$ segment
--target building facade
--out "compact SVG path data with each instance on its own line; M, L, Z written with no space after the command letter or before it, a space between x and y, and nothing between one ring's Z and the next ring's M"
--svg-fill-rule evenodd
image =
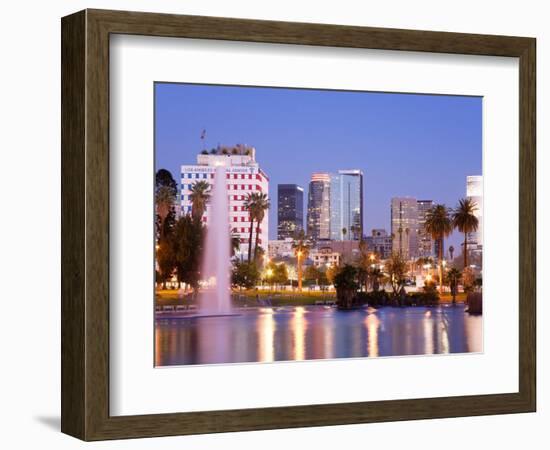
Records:
M288 238L281 240L269 240L268 247L268 256L270 259L277 258L288 258L294 256L294 251L293 246L294 240L290 238Z
M190 197L192 184L203 179L212 186L216 183L215 176L216 167L225 166L227 188L229 203L229 220L232 234L240 239L240 247L237 253L238 257L247 257L250 228L250 216L244 205L247 195L253 193L263 193L268 194L269 178L260 167L255 158L256 148L238 144L233 147L221 146L210 152L203 152L197 156L197 165L181 165L181 197L180 202L181 214L191 214L192 204ZM259 245L267 252L268 240L269 215L267 211L259 228ZM202 218L207 227L210 219L210 207L208 204ZM253 230L253 241L257 230Z
M277 233L277 238L281 240L294 237L299 230L304 230L303 223L303 188L295 184L279 184L277 187L278 196L277 211L278 224Z
M417 256L425 258L434 257L434 243L431 234L427 233L425 229L426 217L428 211L432 209L434 205L432 200L417 200L418 218L417 236L418 248Z
M311 250L309 254L309 258L313 263L314 266L318 268L322 267L327 268L333 266L340 266L341 257L340 253L334 251L329 247L322 247L320 248L316 248Z
M358 260L360 256L360 249L359 247L360 241L348 240L343 241L329 240L324 241L319 241L311 251L324 249L330 249L331 252L339 254L339 262L343 264L348 263L352 263Z
M391 230L393 237L393 241L392 250L406 259L415 258L418 252L418 238L417 234L418 226L418 204L416 198L406 197L396 197L391 199Z
M477 231L468 234L468 244L470 245L472 250L481 250L483 246L483 178L480 174L479 176L467 176L466 181L466 197L476 203L476 209L474 213L478 220L478 227Z
M363 230L363 172L360 170L339 170L337 174L332 174L330 184L330 239L335 240L353 240L357 241L361 239Z
M367 251L374 253L381 259L386 259L390 257L392 252L392 239L385 229L372 229L370 235L365 238L367 245Z
M327 173L314 173L311 177L308 194L307 217L307 234L313 241L330 239L330 175Z

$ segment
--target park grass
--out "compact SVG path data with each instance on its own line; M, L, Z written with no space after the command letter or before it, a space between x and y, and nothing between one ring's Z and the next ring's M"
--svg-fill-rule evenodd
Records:
M306 288L302 292L294 291L281 291L273 290L269 291L243 290L233 290L233 300L236 306L258 306L257 295L261 301L269 299L272 306L302 306L313 305L319 301L336 301L336 295L334 291L322 292L324 291L310 291ZM157 290L155 296L156 304L161 306L176 305L195 305L195 300L190 294L180 297L177 290L171 290ZM453 302L450 294L446 293L440 297L439 303L445 304ZM466 293L459 293L456 297L457 303L463 303L466 299Z
M439 303L445 304L448 303L452 303L452 296L448 293L444 293L440 298ZM456 296L456 302L459 303L464 303L466 300L467 294L465 293L458 293Z
M238 306L257 306L257 295L260 300L269 300L273 306L285 306L298 305L302 306L311 305L318 301L335 301L336 296L334 291L330 292L310 291L306 289L301 292L294 291L280 291L233 290L233 301ZM192 305L196 302L191 295L185 295L180 297L177 290L157 290L155 294L156 304L161 306L176 305Z

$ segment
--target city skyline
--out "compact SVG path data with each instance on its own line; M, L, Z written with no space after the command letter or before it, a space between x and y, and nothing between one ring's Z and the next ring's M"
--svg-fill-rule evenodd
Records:
M203 143L209 149L220 144L246 143L257 148L257 160L270 178L269 195L271 199L269 240L277 238L277 185L282 184L296 184L307 188L313 172L333 173L345 168L355 168L365 173L363 204L363 234L368 235L373 228L390 229L390 201L392 197L405 196L425 198L454 207L458 199L466 197L465 176L481 174L481 98L400 94L190 85L157 83L156 88L156 166L171 171L177 180L180 165L192 164ZM457 232L446 241L446 246L459 244L461 239ZM203 129L207 129L205 140L199 139Z

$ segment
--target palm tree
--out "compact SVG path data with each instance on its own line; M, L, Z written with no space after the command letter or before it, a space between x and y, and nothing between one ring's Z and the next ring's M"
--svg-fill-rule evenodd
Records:
M407 250L406 254L408 260L409 257L409 251L410 247L409 240L410 228L406 227L408 228L405 228L406 240L406 246Z
M165 186L160 186L155 193L155 202L157 209L158 216L160 217L160 228L162 231L164 222L174 204L175 200L175 194L172 188Z
M437 204L427 211L424 227L426 232L431 235L434 240L439 241L438 252L438 263L439 285L440 294L442 294L443 284L443 275L442 271L443 255L443 242L444 238L450 235L453 229L453 225L451 220L449 208L442 204Z
M369 276L373 292L378 292L380 285L380 281L384 278L384 274L383 273L379 268L375 267L370 269Z
M464 233L464 245L463 249L464 267L465 269L467 266L467 237L468 233L475 232L478 228L479 223L478 219L474 214L477 209L477 204L471 199L468 198L459 200L459 203L453 213L452 218L453 226L463 233Z
M296 255L297 259L298 285L298 289L301 293L302 287L302 267L303 261L307 258L309 254L309 250L310 246L306 236L303 230L300 230L296 235L292 246Z
M343 257L345 253L345 247L346 247L345 243L347 232L348 231L346 227L345 227L341 229L342 235L342 241L343 239L342 246L342 259L344 259Z
M461 272L455 268L453 266L447 273L447 280L448 280L451 293L452 297L452 303L455 304L456 302L456 297L458 285L459 281L461 277Z
M230 240L231 250L231 256L235 256L236 252L239 250L240 246L240 238L238 234L233 234L232 232Z
M449 253L451 261L451 263L453 259L454 249L455 251L454 246L451 245L449 248Z
M402 256L402 237L403 229L401 226L398 228L399 238L399 255Z
M173 230L173 226L175 222L175 211L174 206L176 202L177 194L177 185L170 172L165 169L159 169L155 175L155 206L157 218L156 225L157 239L159 240L167 238L167 235Z
M248 211L250 219L249 245L248 254L248 261L251 262L252 250L253 233L254 221L256 218L256 214L257 210L256 205L257 193L249 193L244 203L244 208Z
M210 197L210 193L209 192L210 186L208 182L204 180L195 182L190 189L191 190L190 199L192 203L192 217L196 220L200 220L206 208L206 205Z
M260 227L265 215L265 211L270 208L270 203L267 194L263 193L257 193L255 201L255 217L257 222L256 229L256 236L254 250L254 260L256 260L257 253L259 240Z

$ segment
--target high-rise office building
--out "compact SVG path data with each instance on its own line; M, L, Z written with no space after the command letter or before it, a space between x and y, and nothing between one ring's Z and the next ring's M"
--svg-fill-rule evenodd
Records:
M360 170L339 170L337 174L332 174L330 184L330 239L335 240L361 240L363 229L363 172Z
M386 259L391 256L392 248L392 239L385 229L373 229L370 236L364 237L367 244L367 251L375 253L378 257L382 259Z
M471 250L481 250L483 245L483 178L480 174L479 176L467 176L466 181L466 194L467 198L472 200L476 205L476 209L474 213L478 220L478 227L477 231L468 234L468 244L472 246Z
M309 185L307 212L307 234L313 241L330 239L330 175L327 173L313 173Z
M255 156L255 148L238 144L234 147L220 146L210 153L202 152L197 155L197 165L181 165L181 214L189 214L192 210L192 204L190 197L192 185L198 181L203 180L213 186L215 182L215 172L217 166L225 166L229 203L229 219L232 233L240 238L239 253L245 257L247 253L250 228L250 215L243 205L249 193L268 193L269 179L256 161ZM268 246L268 215L266 212L259 228L260 232L258 243L267 253ZM207 227L210 219L210 205L208 205L202 218Z
M279 240L283 240L287 238L293 238L297 232L304 229L303 224L303 188L295 184L278 184L278 207L277 212L278 222L277 235Z
M417 234L418 226L418 204L416 198L404 197L396 197L391 199L391 230L393 237L393 244L392 246L393 252L400 254L403 258L408 259L416 257L418 252L418 238Z
M417 233L418 251L417 256L426 258L434 256L434 245L432 236L425 231L426 214L433 208L433 200L417 200L418 218Z

